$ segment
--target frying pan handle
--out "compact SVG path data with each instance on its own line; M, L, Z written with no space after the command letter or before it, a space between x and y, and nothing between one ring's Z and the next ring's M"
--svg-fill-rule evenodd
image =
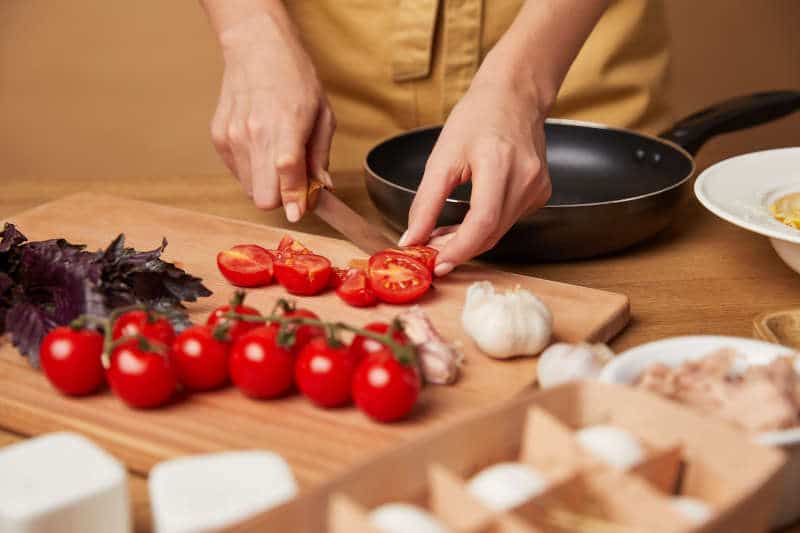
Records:
M800 91L773 91L754 94L731 99L691 115L685 118L666 131L662 132L659 136L680 145L693 155L697 153L704 143L716 135L748 128L771 121L796 111L800 110Z

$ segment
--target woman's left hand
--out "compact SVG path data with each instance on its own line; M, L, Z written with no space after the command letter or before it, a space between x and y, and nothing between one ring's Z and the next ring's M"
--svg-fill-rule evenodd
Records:
M532 84L499 79L483 67L464 96L452 111L426 165L423 178L410 211L408 231L401 237L400 245L423 244L427 242L441 249L435 271L437 276L447 275L455 266L492 248L521 216L543 206L549 198L551 190L545 151L544 120L548 109ZM437 219L447 197L456 186L471 180L472 186L469 211L460 225L436 229Z

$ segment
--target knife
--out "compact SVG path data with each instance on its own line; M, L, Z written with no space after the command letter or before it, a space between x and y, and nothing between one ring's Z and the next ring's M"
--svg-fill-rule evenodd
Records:
M326 223L338 231L363 251L370 255L385 249L397 246L396 242L385 235L378 229L340 200L334 193L327 189L323 183L316 179L312 179L309 184L308 201L309 208Z

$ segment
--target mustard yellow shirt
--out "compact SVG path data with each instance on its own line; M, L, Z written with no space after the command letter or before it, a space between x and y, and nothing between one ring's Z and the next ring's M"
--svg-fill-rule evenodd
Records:
M287 0L286 4L311 55L332 104L339 124L331 153L331 169L359 169L369 148L382 138L416 127L441 123L465 91L486 54L509 27L524 0ZM615 0L598 23L571 68L559 93L553 116L592 121L651 132L667 125L669 119L665 96L668 64L666 21L661 0Z

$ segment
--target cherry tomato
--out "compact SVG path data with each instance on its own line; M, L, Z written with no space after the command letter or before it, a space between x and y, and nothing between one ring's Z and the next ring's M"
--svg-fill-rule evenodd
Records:
M288 234L285 234L282 238L278 245L277 250L281 252L288 252L292 254L314 254L311 250Z
M335 407L344 405L350 402L352 378L355 371L355 359L350 355L346 346L331 346L326 338L318 337L309 342L299 355L295 365L295 380L300 391L314 403L323 407Z
M288 348L283 347L278 344L276 330L268 326L262 326L251 331L240 338L234 345L230 353L229 368L232 381L245 395L255 398L263 399L276 397L285 394L292 386L295 359Z
M433 272L435 265L436 258L438 254L438 250L429 246L415 245L416 246L411 246L392 248L384 251L410 256L421 262L429 271Z
M306 325L295 326L294 334L295 338L291 351L294 355L299 354L302 350L313 338L320 337L324 337L325 333L324 329L320 326ZM286 318L306 318L319 320L319 316L315 313L306 309L301 308L294 309L284 312L282 316ZM281 324L276 322L269 325L276 333L279 331Z
M257 287L267 285L271 282L273 274L273 257L269 251L260 246L252 244L234 246L230 249L219 252L217 256L217 264L220 271L227 280L234 285L244 287Z
M344 280L336 290L337 295L344 301L350 305L357 307L365 307L373 305L377 302L377 298L371 288L366 274L363 270L357 269L351 269L347 274Z
M229 344L214 337L213 330L210 326L194 326L185 330L177 336L172 348L170 359L179 382L189 390L198 391L203 391L215 389L223 385L228 379L228 354Z
M411 412L417 400L421 387L421 380L417 367L410 363L406 364L399 362L387 347L379 351L368 355L359 365L353 378L352 393L354 401L359 408L370 417L381 422L392 422L403 418Z
M353 339L350 345L350 353L359 361L373 353L381 351L388 347L380 341L360 335L356 335ZM384 322L374 322L368 324L362 328L380 334L385 334L389 331L390 325ZM395 329L393 336L394 340L401 344L406 345L410 342L408 338L400 329Z
M329 278L329 287L335 290L343 283L350 269L336 267L332 267L331 274Z
M85 395L97 392L104 382L104 370L102 364L103 338L98 332L91 330L76 330L69 327L58 327L49 332L42 341L40 348L40 362L46 377L53 386L64 394L75 396Z
M163 354L155 352L153 347L147 347L141 342L125 344L116 348L111 355L110 366L107 371L106 375L113 392L129 406L137 408L153 408L166 404L170 399L175 391L177 383L174 370L167 356Z
M308 296L320 293L327 286L331 271L331 264L329 260L321 256L310 254L282 256L275 264L275 276L289 293Z
M114 322L112 330L112 339L117 340L126 336L133 336L142 335L148 339L156 342L168 349L174 340L175 335L173 327L165 317L150 311L140 310L134 310L123 313Z
M380 300L388 303L399 304L409 303L421 297L429 288L432 281L431 272L421 263L412 257L391 252L379 252L371 257L369 261L368 278L373 291Z
M260 312L256 309L242 304L239 293L234 298L232 305L223 305L214 310L209 316L205 324L213 329L218 325L223 325L227 326L227 336L232 344L240 337L249 331L264 324L257 322L251 322L243 320L226 318L228 317L224 316L232 310L239 314L251 316L261 316Z

